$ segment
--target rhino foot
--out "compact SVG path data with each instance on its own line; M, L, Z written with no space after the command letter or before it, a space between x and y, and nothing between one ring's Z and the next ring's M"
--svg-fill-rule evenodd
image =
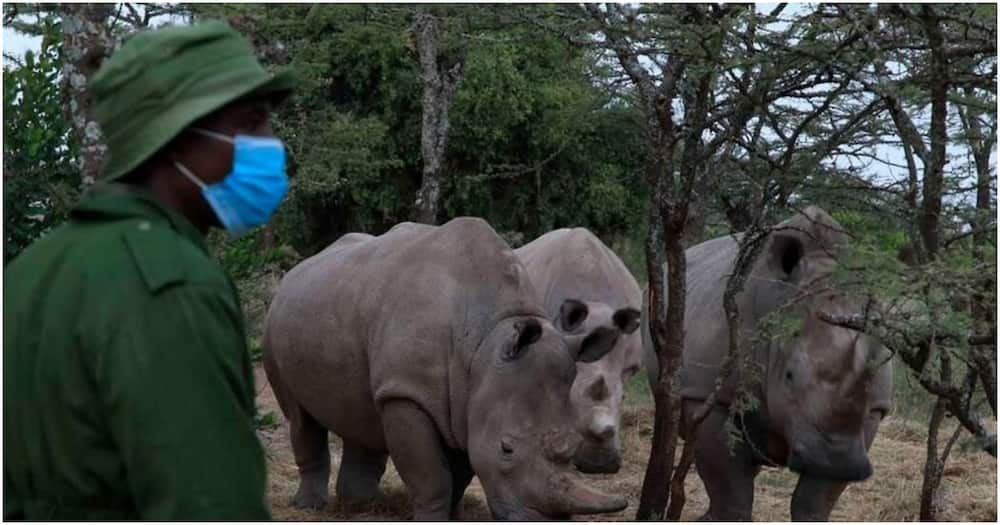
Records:
M376 486L372 487L367 483L364 487L346 488L342 486L338 486L337 495L337 500L343 504L352 506L356 505L369 503L381 497L383 492Z
M303 491L301 488L296 494L292 502L293 506L300 509L305 509L316 510L324 508L327 503L327 496L310 491Z
M345 441L340 469L338 474L336 486L336 493L338 500L346 504L368 503L381 496L379 485L386 468L387 454L382 451L373 451Z

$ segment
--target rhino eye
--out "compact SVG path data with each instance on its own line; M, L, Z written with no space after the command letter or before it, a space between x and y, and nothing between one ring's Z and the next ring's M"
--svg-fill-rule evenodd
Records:
M793 375L791 371L789 370L787 370L785 374L785 378L786 382L791 383L793 379Z
M501 438L501 449L502 453L506 455L510 455L514 452L512 444L505 438Z

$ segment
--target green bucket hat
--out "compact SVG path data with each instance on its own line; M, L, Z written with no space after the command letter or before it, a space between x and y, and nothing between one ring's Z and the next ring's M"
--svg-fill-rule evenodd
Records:
M110 153L101 178L112 180L127 174L153 155L193 122L234 101L249 95L272 96L277 103L292 91L293 78L288 70L271 76L260 64L246 39L224 22L213 21L190 26L176 26L140 32L131 37L104 63L91 82L95 118L100 127Z

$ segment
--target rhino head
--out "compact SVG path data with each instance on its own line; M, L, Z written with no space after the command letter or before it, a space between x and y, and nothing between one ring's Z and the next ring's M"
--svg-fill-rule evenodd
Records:
M528 519L565 518L573 514L594 514L623 510L627 504L624 499L603 494L585 485L582 476L573 469L571 462L581 440L574 424L570 392L576 373L576 362L595 362L612 349L620 333L614 329L599 329L580 337L564 337L543 317L521 316L502 321L491 332L478 349L470 371L468 414L468 450L471 463L483 486L491 512L498 518L523 520Z
M578 361L576 366L577 374L572 387L570 396L577 428L583 439L574 457L574 464L579 471L587 473L617 473L621 465L621 445L620 432L625 384L639 369L642 356L641 340L636 331L639 325L640 311L634 308L614 309L604 303L567 299L562 305L555 323L561 331L571 337L579 337L600 330L619 332L613 349L602 358L591 362Z
M763 266L755 274L768 276L768 293L755 293L756 311L767 311L781 303L789 308L798 328L780 340L770 342L767 351L767 371L765 381L765 399L770 428L783 438L789 469L820 478L844 481L861 481L873 474L864 433L865 418L881 418L889 407L870 406L868 393L882 346L867 336L820 320L820 312L839 315L860 313L861 308L832 284L829 279L835 265L834 250L847 240L839 237L829 238L840 227L833 219L817 208L810 208L805 215L813 222L772 234L769 249L763 255Z

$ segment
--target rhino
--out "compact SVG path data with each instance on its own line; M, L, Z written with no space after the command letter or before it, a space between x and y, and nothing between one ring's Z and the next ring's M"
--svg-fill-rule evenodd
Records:
M351 233L292 269L281 281L266 318L263 366L281 409L290 424L292 446L301 481L292 504L303 508L326 504L331 466L327 432L332 431L343 440L343 454L336 484L337 498L347 503L370 502L376 495L389 456L410 493L416 520L444 520L455 516L459 501L473 476L479 476L493 517L505 519L540 519L621 511L627 502L588 487L570 463L581 439L574 429L568 400L578 361L594 362L612 349L618 333L604 328L571 339L558 332L544 314L524 268L506 243L480 218L458 218L438 227L404 222L378 237Z
M621 467L621 449L620 428L625 384L639 370L642 363L642 340L638 331L642 293L635 279L615 253L586 228L554 230L515 250L537 291L548 316L559 329L567 334L585 334L603 326L621 332L614 349L601 359L590 363L578 362L576 378L570 393L577 427L584 439L574 458L574 465L583 473L616 473Z
M713 390L730 340L722 302L727 278L733 267L741 234L712 239L687 249L687 285L684 348L679 378L682 403L682 437L694 446L695 464L711 501L704 520L745 521L751 519L754 479L762 465L786 466L800 476L791 501L791 518L796 521L828 521L831 510L848 483L866 479L873 473L868 453L882 419L891 408L892 367L888 350L871 337L821 321L817 314L848 315L862 313L863 306L837 288L829 279L839 253L847 246L848 236L839 223L820 207L810 206L774 227L737 300L743 324L741 328L742 345L760 374L750 392L759 402L758 408L735 419L741 438L732 443L727 432L728 406L733 400L738 379L734 373L720 389L717 402L692 434L693 417ZM752 338L762 319L787 303L794 305L791 313L800 325L796 332L773 338ZM658 372L645 315L642 328L650 384L655 384ZM644 297L644 312L649 312L648 295Z

